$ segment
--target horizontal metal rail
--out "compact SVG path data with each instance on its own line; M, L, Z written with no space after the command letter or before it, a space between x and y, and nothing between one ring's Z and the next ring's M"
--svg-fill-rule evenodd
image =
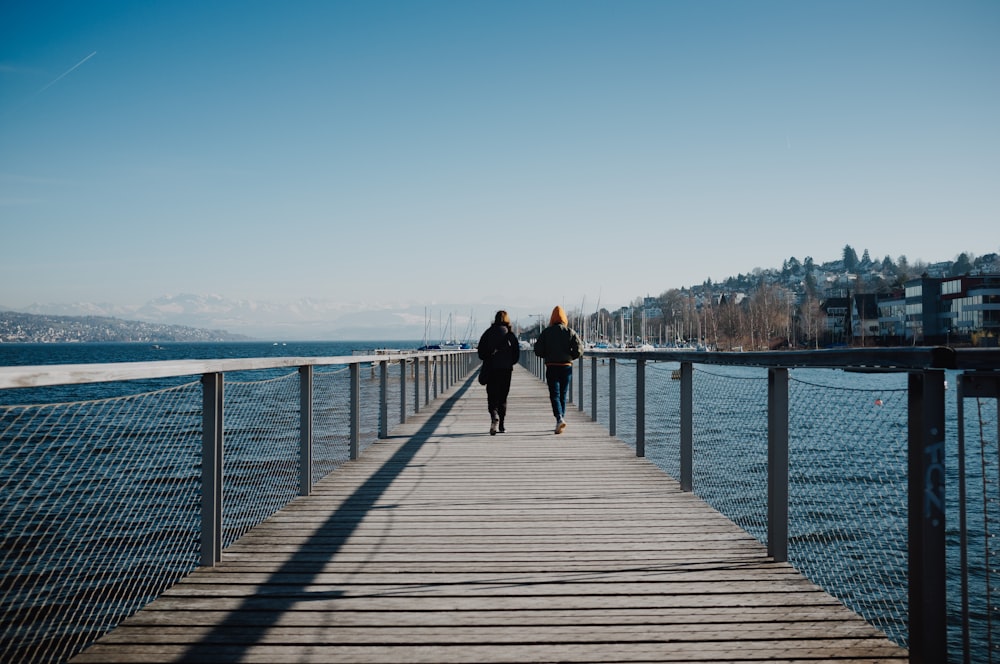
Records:
M201 375L205 374L307 366L360 365L385 362L415 361L475 355L475 351L418 351L381 354L322 357L279 357L197 360L152 361L142 362L14 366L0 367L0 389L37 387Z

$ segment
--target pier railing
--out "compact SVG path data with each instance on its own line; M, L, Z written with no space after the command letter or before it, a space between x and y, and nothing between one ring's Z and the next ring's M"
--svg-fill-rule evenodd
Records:
M913 662L988 662L998 658L997 641L1000 546L995 543L1000 526L999 444L1000 351L935 348L800 351L765 353L716 353L677 351L590 350L574 369L572 396L576 406L658 465L765 544L775 561L788 561L910 651ZM530 353L522 353L522 363L542 379L544 364Z
M215 565L225 547L299 495L307 495L314 483L447 391L477 366L476 352L436 351L325 358L282 358L0 367L0 405L0 418L0 662L64 662L196 568ZM123 394L70 402L64 395L76 390L103 392L98 384L121 386Z
M620 438L765 543L775 560L787 560L910 650L913 662L988 661L995 655L999 504L998 352L915 348L767 353L589 351L575 369L573 401ZM64 661L198 566L215 564L223 548L342 463L470 374L479 364L474 352L455 351L337 358L277 358L0 368L0 387L22 395L47 386L71 386L72 391L111 381L131 387L126 393L80 401L63 397L0 409L0 661ZM525 365L542 377L542 363L528 351L521 354Z

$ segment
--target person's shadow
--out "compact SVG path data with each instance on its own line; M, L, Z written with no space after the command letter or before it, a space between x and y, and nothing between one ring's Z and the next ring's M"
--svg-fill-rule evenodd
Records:
M404 444L315 531L309 541L273 574L270 579L281 584L284 575L291 574L302 580L293 587L282 583L280 594L248 597L182 655L181 661L230 662L243 660L249 648L253 647L280 620L282 613L303 600L334 599L342 595L340 591L313 592L306 589L309 584L350 537L366 512L372 509L394 477L402 471L421 447L434 433L443 420L476 379L474 374L450 396L415 434ZM253 611L255 618L250 625L243 615L247 611ZM321 559L314 556L317 550L329 551L329 556ZM315 544L314 540L322 540L322 545Z

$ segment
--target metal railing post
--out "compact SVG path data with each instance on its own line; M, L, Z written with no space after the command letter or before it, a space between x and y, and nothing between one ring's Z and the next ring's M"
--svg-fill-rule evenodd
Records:
M439 377L441 373L441 365L440 356L436 355L434 357L433 378L434 382L433 387L433 399L437 399L439 391L440 378Z
M617 413L616 402L617 389L616 380L616 359L612 357L609 360L609 435L613 437L616 436L616 411Z
M350 420L349 427L350 431L349 454L349 460L355 460L359 458L360 410L360 368L359 363L355 362L350 364L350 386L349 390L350 406Z
M424 356L424 391L425 399L424 404L427 405L430 403L431 396L431 356Z
M693 365L689 362L682 362L680 367L680 486L682 491L691 492L693 488Z
M597 371L597 357L591 357L591 421L598 421L598 400Z
M788 400L789 394L789 373L787 368L769 368L768 373L768 536L767 546L769 555L777 562L786 562L788 555L788 500L789 464L788 460L789 414Z
M314 365L299 366L300 390L300 468L299 495L308 496L311 492L313 458L312 454L313 444L313 391Z
M407 400L406 396L407 376L407 361L405 358L401 358L399 362L400 368L400 422L401 424L406 422L406 418Z
M578 361L579 362L577 383L578 399L577 398L578 406L578 411L584 411L584 387L583 374L585 365L583 356L581 356Z
M203 397L202 465L201 528L201 566L213 566L221 560L222 540L223 460L224 426L223 418L224 408L224 381L222 373L210 373L202 375Z
M381 360L379 363L379 415L378 438L383 439L388 437L388 360Z
M421 358L418 356L413 359L414 396L414 413L419 413L421 405L420 400L420 376Z
M909 635L910 663L927 664L947 661L946 561L945 556L945 406L944 371L937 369L910 372L908 380L908 425Z
M994 440L1000 440L1000 374L995 372L985 373L967 372L957 376L957 413L958 431L957 452L959 523L960 579L962 642L963 663L968 664L971 660L971 643L970 582L968 513L971 506L967 499L967 471L965 465L966 453L965 438L966 420L964 404L966 398L991 399L995 402L997 429Z
M646 361L643 359L638 359L636 365L636 456L641 457L645 457L645 365Z
M957 453L959 524L959 545L962 642L963 664L971 664L971 635L969 579L969 544L968 527L967 478L965 464L966 453L965 442L965 420L964 403L967 392L975 392L966 388L968 374L958 375L957 384L957 416L958 428ZM1000 399L998 399L998 411L1000 411ZM1000 417L998 417L998 428L1000 428Z

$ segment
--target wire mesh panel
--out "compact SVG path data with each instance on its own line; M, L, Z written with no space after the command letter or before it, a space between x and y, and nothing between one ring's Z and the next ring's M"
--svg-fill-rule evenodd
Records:
M592 398L590 394L591 386L596 386L597 394L597 416L595 421L602 423L605 427L609 427L609 389L608 385L609 365L609 361L600 357L597 361L597 372L596 383L592 383L590 376L591 372L588 361L587 375L588 385L584 402L584 412L590 414L593 418L592 405Z
M381 396L380 378L376 367L372 366L370 371L362 369L360 379L360 402L359 406L360 426L358 434L359 454L378 440Z
M646 379L647 383L646 398L647 403L646 414L647 419L645 433L646 442L645 456L668 474L675 479L680 480L680 394L679 363L658 362L646 364Z
M906 507L907 391L905 374L855 375L836 370L796 369L791 380L789 414L789 561L815 582L902 644L907 643L907 520ZM768 374L766 368L710 365L695 365L693 383L693 488L695 493L764 544L768 537ZM679 362L646 363L646 456L673 477L679 478L680 400ZM616 373L618 438L635 445L635 361L618 360ZM605 361L598 364L598 421L607 423L608 372Z
M635 448L636 416L635 402L636 380L636 361L618 359L615 363L615 420L616 426L615 437ZM610 361L599 358L597 370L597 422L609 428L610 420ZM584 412L591 413L592 407L590 393L590 373L589 368L586 372L587 387L585 393ZM575 365L573 379L574 398L578 398L576 382L579 369Z
M299 492L300 425L299 418L299 377L298 372L263 380L226 383L224 408L225 440L223 470L223 547L227 547L253 527L276 512L297 496Z
M697 366L693 378L693 489L696 494L760 541L767 543L767 369L740 367Z
M964 482L959 491L950 491L947 517L949 540L957 544L948 548L948 569L961 571L949 577L948 596L950 621L949 638L949 651L966 653L965 661L985 664L1000 661L1000 440L1000 380L993 376L983 384L987 389L967 390L969 376L962 376L963 390L957 394L956 407L960 407L961 417L956 419L960 428L958 456ZM949 473L949 484L954 487L953 474Z
M113 399L34 406L0 407L0 561L0 660L7 662L61 662L145 604L199 564L201 424L201 384L196 382L160 391Z
M908 573L907 546L907 374L855 374L838 370L798 369L791 371L789 399L789 561L813 581L838 598L901 645L907 645Z
M397 427L402 421L400 410L400 394L401 386L400 375L401 367L405 370L405 363L402 364L398 361L390 361L387 366L386 405L387 411L386 415L387 425L387 431L390 431ZM406 407L408 412L410 412L412 399L407 395ZM407 376L407 384L412 386L410 380L410 376Z
M925 609L909 606L909 446L920 442L923 431L909 432L910 419L923 417L921 402L910 403L909 372L930 370L930 365L903 369L894 364L880 365L879 354L857 354L863 368L797 368L789 370L788 440L788 560L808 577L902 645L910 644L909 619ZM1000 394L1000 380L987 355L969 353L967 361L982 368L960 374L956 369L943 370L946 394L960 377L966 397L944 399L946 538L945 547L948 633L950 662L1000 662ZM768 369L695 362L693 392L694 492L765 544L768 536ZM677 478L680 472L680 373L671 362L647 360L645 375L645 454L662 469ZM597 422L609 425L609 367L616 366L616 437L635 446L635 361L619 354L614 366L610 357L597 355L596 378L586 378L584 411L591 411L590 381L597 390Z
M318 481L348 461L350 444L349 367L340 367L333 369L317 368L314 378L313 393L313 482Z
M132 382L74 385L74 390L110 397L80 402L0 406L0 579L0 661L35 662L65 661L201 564L203 390L201 380L125 397L119 394L160 380L140 378ZM282 367L267 369L238 369L226 374L223 405L222 512L222 546L227 546L299 495L301 474L301 378ZM313 371L313 482L348 461L352 432L350 367ZM371 371L359 371L359 452L378 440L384 386L374 364ZM401 423L399 362L390 365L385 386L386 425L391 429ZM41 400L55 400L68 391L60 386L40 390ZM405 414L415 413L417 401L408 398Z

